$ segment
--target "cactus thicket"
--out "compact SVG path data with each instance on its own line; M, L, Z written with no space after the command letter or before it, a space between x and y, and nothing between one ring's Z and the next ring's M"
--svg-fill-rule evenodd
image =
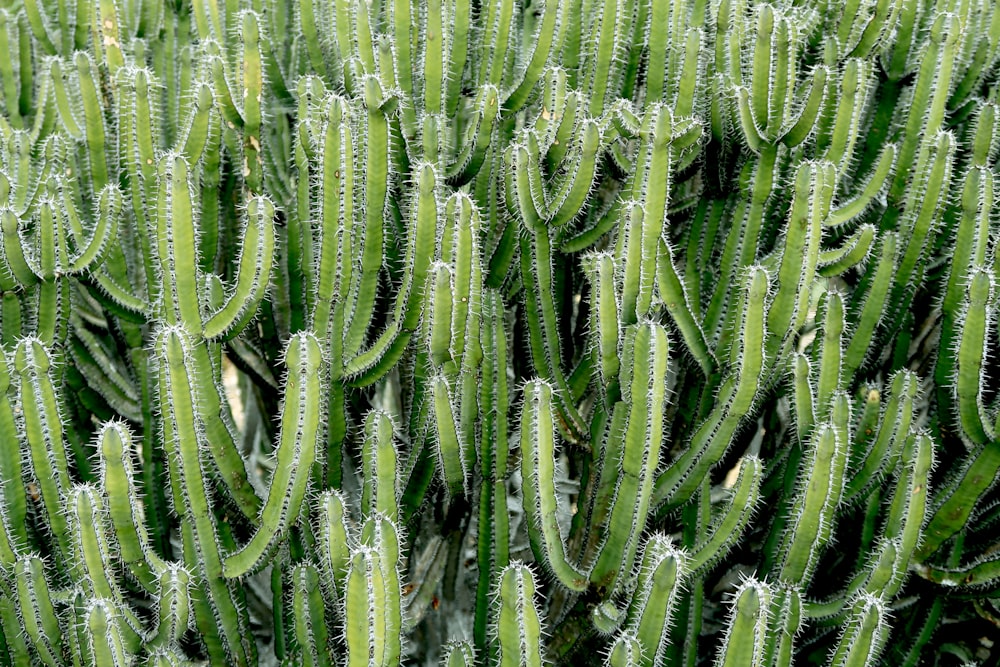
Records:
M1000 4L983 0L0 0L0 666L347 665L699 667L990 665L999 662L1000 330L1000 221L994 210L1000 122Z

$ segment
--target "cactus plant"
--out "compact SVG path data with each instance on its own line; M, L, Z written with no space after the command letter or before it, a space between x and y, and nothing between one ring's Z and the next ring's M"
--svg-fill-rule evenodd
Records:
M995 664L998 648L971 640L1000 625L998 334L1000 228L994 212L999 129L1000 6L988 0L477 0L175 0L0 0L0 289L0 665L428 665L838 666Z

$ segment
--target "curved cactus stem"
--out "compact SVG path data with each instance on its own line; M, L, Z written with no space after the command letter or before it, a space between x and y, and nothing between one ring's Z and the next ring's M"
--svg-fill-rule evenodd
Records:
M542 380L535 380L525 385L521 421L521 461L525 515L528 526L531 546L537 560L545 564L563 585L574 591L584 591L588 584L587 575L567 560L564 541L557 520L557 499L554 480L555 470L553 403L553 388Z
M855 328L844 354L843 363L845 375L853 377L871 351L874 333L885 317L885 306L891 286L899 239L898 235L890 232L883 236L876 266L872 275L869 288L863 293L862 302L856 309Z
M692 571L684 554L662 534L653 534L645 542L639 568L637 585L630 604L625 626L635 637L641 648L642 657L639 664L649 667L662 667L666 659L666 653L670 640L670 628L674 620L674 613L682 593L682 583Z
M687 559L686 566L691 573L695 574L710 568L727 554L741 538L743 533L757 509L763 472L762 462L755 456L741 458L739 474L730 498L726 503L722 513L709 530L708 536L696 544L692 555Z
M886 404L874 443L865 451L856 451L855 455L861 455L861 460L851 462L851 468L855 471L846 485L844 491L844 501L849 503L866 496L871 487L872 482L880 475L892 471L909 431L913 416L913 405L917 394L918 386L917 378L911 373L902 371L893 376L891 383L890 397Z
M119 191L111 185L101 191L98 206L98 219L91 238L76 256L71 259L66 271L73 274L92 269L96 265L100 263L102 256L112 241L117 235L118 222L122 203Z
M811 135L815 128L818 115L825 95L828 73L828 67L820 66L814 69L810 78L809 91L796 119L778 140L790 148L794 148L803 142Z
M470 182L479 172L486 158L499 115L499 93L493 85L485 85L477 95L473 120L466 132L461 150L447 171L446 176L447 183L454 187L460 187Z
M860 215L874 201L876 196L883 190L896 163L897 152L894 144L888 144L883 149L868 179L859 193L852 199L841 204L836 208L832 210L824 222L824 226L835 227L844 224Z
M389 371L403 353L412 334L417 328L423 304L424 285L433 254L434 243L439 228L437 196L437 186L438 176L433 165L427 163L416 166L417 180L417 194L411 217L410 238L404 263L403 283L397 296L390 324L368 349L360 353L346 364L344 371L347 376L352 377L351 383L357 386L366 386L376 381Z
M316 460L319 446L320 425L323 418L320 398L323 361L319 342L312 334L295 334L286 348L285 363L290 370L286 382L279 443L275 453L276 465L270 481L266 501L261 511L258 530L247 544L237 552L226 557L223 563L223 574L228 578L241 577L262 567L265 555L274 548L276 539L285 534L300 515L312 467Z
M780 577L782 581L795 585L809 581L818 564L821 552L831 537L833 525L833 515L839 503L844 482L842 471L846 457L847 443L841 442L836 429L831 424L822 424L816 431L803 459L804 467L801 473L802 486L792 509L793 514L779 548L781 556Z
M825 278L838 276L855 267L863 264L869 257L876 235L876 229L874 225L866 224L859 227L855 233L848 238L837 248L821 252L819 256L819 264L818 273Z
M8 285L14 281L25 287L33 286L38 282L38 278L32 270L25 258L24 250L19 232L21 223L14 211L8 208L2 208L0 212L0 225L2 225L2 248L0 248L2 267Z
M263 197L252 198L247 207L247 223L241 236L243 240L240 250L236 282L224 305L205 321L203 335L209 339L219 338L226 339L236 336L256 314L257 308L267 290L275 249L274 217L275 213L273 204Z
M623 365L620 382L624 401L628 407L628 419L620 436L623 440L621 457L611 475L617 476L613 498L604 538L599 545L597 558L590 573L590 581L613 591L632 567L641 533L647 517L663 436L662 420L658 418L666 407L666 381L668 365L668 342L665 329L660 325L643 324L627 330L623 347Z
M754 403L766 364L764 346L765 341L769 283L767 271L759 266L750 268L745 278L738 309L741 324L738 337L734 341L729 360L738 370L736 374L727 378L718 392L716 406L694 432L689 448L656 479L652 499L652 507L658 507L667 503L660 511L676 508L688 501L696 490L703 475L722 458L737 428Z
M993 300L994 284L991 270L975 266L970 272L962 313L959 317L959 333L954 377L952 383L956 392L959 424L964 435L973 445L982 445L996 440L983 404L984 362L989 344L988 332L992 331L994 316Z
M718 363L711 351L704 332L697 320L693 309L694 301L689 295L689 290L674 267L673 250L662 238L659 243L659 250L657 260L657 284L660 297L681 333L687 348L699 365L706 377L710 376Z
M530 98L536 84L541 77L545 66L554 51L560 50L566 25L569 21L569 13L573 11L571 3L561 3L554 0L548 0L544 3L543 14L533 39L533 48L530 59L527 59L523 72L518 74L519 82L506 96L503 102L504 112L509 115L518 112Z
M131 432L123 422L111 422L104 425L99 433L98 448L101 458L101 483L107 497L109 515L116 537L120 556L132 573L146 590L152 592L155 588L157 578L167 569L167 565L153 550L147 531L144 505L136 489L132 455L135 445Z

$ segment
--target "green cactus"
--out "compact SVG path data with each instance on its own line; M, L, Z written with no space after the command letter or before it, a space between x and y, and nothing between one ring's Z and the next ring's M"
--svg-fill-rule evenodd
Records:
M169 665L740 665L907 665L997 661L997 649L968 640L997 619L1000 426L996 362L1000 229L995 218L1000 7L988 0L334 0L180 0L0 0L0 239L0 666Z

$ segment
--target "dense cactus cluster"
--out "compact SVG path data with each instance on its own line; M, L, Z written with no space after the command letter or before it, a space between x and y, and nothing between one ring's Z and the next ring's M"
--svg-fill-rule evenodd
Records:
M953 665L1000 660L986 630L1000 625L998 374L1000 223L995 214L1000 6L989 0L288 0L0 0L0 665L345 665L349 666L607 664L615 667Z

